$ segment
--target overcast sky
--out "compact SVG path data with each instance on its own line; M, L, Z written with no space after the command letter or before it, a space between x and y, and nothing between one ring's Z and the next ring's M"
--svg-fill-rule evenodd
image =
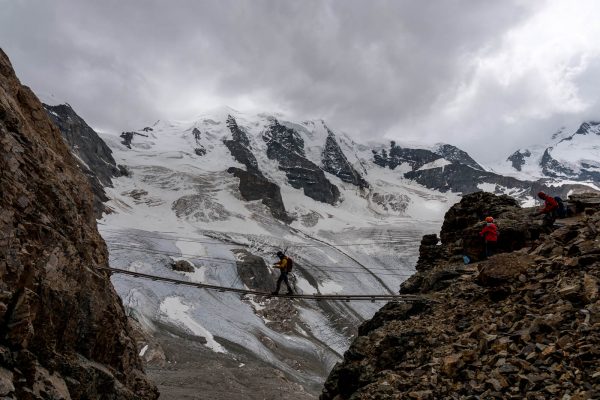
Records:
M572 129L585 119L600 119L600 1L458 0L389 0L219 0L205 1L39 0L0 0L0 45L10 57L20 79L44 97L68 102L91 126L103 130L138 129L158 119L189 119L207 109L225 105L247 112L282 112L291 118L319 118L359 139L452 143L464 149L484 163L503 158L522 145L545 141L562 126Z

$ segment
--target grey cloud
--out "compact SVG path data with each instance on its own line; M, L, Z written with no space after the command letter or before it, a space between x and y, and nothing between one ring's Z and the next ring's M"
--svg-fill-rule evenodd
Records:
M213 103L236 104L241 98L254 99L257 108L280 108L297 117L325 118L334 126L353 134L366 136L425 137L433 141L459 142L477 153L485 143L475 126L477 118L467 118L468 129L458 123L430 136L414 131L427 126L425 120L435 120L440 95L456 90L474 71L468 56L497 48L503 34L531 16L536 10L521 1L472 1L468 0L428 1L291 0L151 1L21 1L0 0L0 44L11 58L20 77L37 91L52 94L71 103L92 126L117 130L137 128L156 119L191 117L202 106ZM510 99L499 93L498 98L482 99L487 104L478 112L493 115L495 107L505 108L504 102L518 102L523 93L516 93Z

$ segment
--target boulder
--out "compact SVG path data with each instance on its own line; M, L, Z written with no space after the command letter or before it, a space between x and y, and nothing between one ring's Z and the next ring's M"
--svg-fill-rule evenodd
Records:
M481 285L490 287L503 285L518 281L520 276L526 274L528 269L536 267L534 258L526 254L520 253L503 253L492 257L482 264L478 275L477 280Z
M186 260L177 260L179 261L175 261L171 264L171 268L175 271L186 272L194 272L195 268L193 264Z

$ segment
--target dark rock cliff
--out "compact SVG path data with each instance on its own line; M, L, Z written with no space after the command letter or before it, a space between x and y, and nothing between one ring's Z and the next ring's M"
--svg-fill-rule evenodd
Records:
M108 265L107 248L96 228L91 189L55 125L48 117L42 105L30 89L20 84L6 55L0 50L0 345L0 398L12 399L157 399L157 390L145 377L121 302L112 286L107 272L99 269Z
M289 183L293 187L297 189L303 189L305 195L318 201L331 204L335 204L340 198L340 194L339 189L328 180L323 171L315 164L306 158L304 150L304 141L294 130L280 124L275 119L262 137L267 144L267 156L271 159L277 160L279 164L279 169L285 172Z
M491 172L473 169L474 168L461 164L450 164L443 167L413 171L409 171L403 175L407 178L415 181L426 187L444 192L451 191L466 194L472 193L480 191L479 185L484 184L489 184L496 185L498 191L502 191L503 188L517 190L521 191L522 195L535 197L538 192L542 191L566 198L567 194L572 190L576 190L585 189L585 186L577 184L564 184L559 186L555 186L548 184L543 180L533 181L524 181L511 177L501 175Z
M327 127L328 134L322 154L322 164L324 170L338 177L343 181L354 185L360 188L367 188L369 185L359 172L354 169L347 159L336 140L334 134Z
M373 149L374 163L383 167L387 167L393 170L401 164L408 164L414 172L426 164L442 158L442 156L426 149L419 149L407 148L399 146L393 141L391 141L389 150L382 149L378 152Z
M455 146L447 144L441 144L435 149L435 153L440 155L450 162L455 163L463 164L472 168L479 170L484 170L468 153L460 149Z
M201 141L202 135L201 131L198 128L194 127L192 131L196 144L197 147L194 150L195 154L199 156L203 156L207 154L206 148L202 145Z
M465 152L451 145L440 145L433 151L422 149L402 148L392 141L389 149L373 150L373 162L379 166L394 169L403 164L408 165L411 170L404 173L404 177L414 181L428 188L445 192L449 191L466 194L478 192L482 184L495 185L497 193L509 190L516 191L521 196L536 196L537 192L542 191L565 197L573 189L583 189L584 185L567 185L555 186L547 184L544 180L530 181L525 181L487 171L477 163ZM424 165L443 158L450 164L432 168L421 169ZM524 161L516 153L512 156L512 163L520 168Z
M546 176L555 177L574 177L576 174L571 168L562 164L553 158L550 154L551 148L547 148L544 152L540 161L540 166L542 167L542 171Z
M102 213L106 211L103 203L108 200L104 190L105 186L112 187L111 178L121 176L121 172L117 166L110 149L92 128L67 104L53 106L43 105L52 121L57 125L62 135L72 152L76 155L79 166L90 182L94 195L94 205L97 217L101 217Z
M292 222L292 218L287 213L281 196L280 187L276 184L268 180L259 169L258 163L251 149L249 140L246 134L238 125L233 117L230 114L227 119L227 125L232 133L232 140L224 140L224 143L237 161L246 166L246 170L234 167L229 168L228 172L240 179L239 188L242 197L247 201L261 200L270 210L273 216L278 219L287 223Z
M447 213L441 233L442 243L438 244L437 234L423 237L417 274L402 286L402 292L421 293L424 301L409 304L389 303L359 327L359 334L345 354L343 362L335 366L325 384L321 400L430 399L597 399L600 395L598 373L600 366L600 255L597 244L600 239L600 198L597 194L575 195L570 198L572 208L581 213L561 221L552 229L543 229L539 217L533 218L531 209L521 209L513 199L481 192L465 197ZM490 258L465 265L461 256L466 252L481 253L482 244L468 243L481 228L481 216L493 214L500 229L500 252Z
M531 152L528 150L519 151L521 150L514 152L512 155L507 158L507 161L510 161L513 168L514 168L518 171L521 171L522 167L526 162L526 158L528 158L531 156Z

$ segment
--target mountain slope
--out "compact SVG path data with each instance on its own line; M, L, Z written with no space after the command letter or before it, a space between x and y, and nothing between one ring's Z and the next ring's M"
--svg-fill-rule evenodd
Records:
M363 168L354 154L344 152L348 166L370 178L369 189L362 188L320 169L324 145L329 134L318 124L294 124L264 116L249 116L230 110L223 110L186 122L159 122L123 145L120 135L102 134L118 163L126 165L131 175L113 179L113 188L106 189L111 199L107 204L113 211L101 220L102 233L109 243L111 266L230 287L273 289L277 274L267 265L274 261L274 252L284 248L295 260L294 287L300 293L393 293L410 272L416 258L415 238L436 227L435 217L447 207L448 197L414 184L387 170ZM294 301L250 297L175 287L116 275L112 279L126 306L147 329L162 338L166 325L185 342L190 335L204 338L206 347L220 359L241 357L240 346L244 348L244 357L270 364L314 393L318 391L326 373L340 357L359 323L376 311L377 304ZM298 189L280 160L291 151L309 168L327 181L300 175L304 185L314 185L314 192L333 193L328 189L335 185L339 191L339 201L334 205L307 197L301 184ZM242 173L277 186L289 220L278 218L271 205L260 196L250 202L242 187L254 178L237 177ZM174 261L182 259L192 263L193 272L178 272L170 268ZM269 158L268 153L274 139L282 153ZM148 355L160 352L160 346L149 341ZM408 215L427 215L432 221L414 221ZM335 136L341 151L347 150L347 141ZM195 152L201 146L206 152Z
M597 244L600 227L600 200L599 196L577 196L571 204L580 214L546 234L538 221L531 218L531 210L520 208L512 199L496 197L486 192L466 196L447 213L441 235L442 245L436 245L438 238L424 237L421 247L420 271L403 286L403 291L425 293L431 301L414 304L389 303L359 328L359 335L344 355L344 361L334 368L325 384L322 400L402 398L420 399L469 398L596 399L600 393L597 373L600 363L598 355L600 314L600 267ZM462 265L462 253L475 250L454 240L458 237L475 241L482 224L477 216L482 207L494 207L502 234L499 238L500 253L474 265Z
M562 131L552 136L552 141L546 145L539 145L515 151L507 160L506 164L494 168L502 173L520 172L519 176L540 177L577 181L588 181L597 185L600 181L600 132L600 122L589 121L582 123L572 135Z
M42 105L30 89L20 84L6 55L0 49L0 185L2 192L0 199L0 330L2 334L0 340L0 395L6 399L71 399L90 398L157 399L157 390L145 377L123 306L110 282L108 274L100 269L108 265L108 253L104 242L97 231L90 187L64 142L59 131L47 116Z

